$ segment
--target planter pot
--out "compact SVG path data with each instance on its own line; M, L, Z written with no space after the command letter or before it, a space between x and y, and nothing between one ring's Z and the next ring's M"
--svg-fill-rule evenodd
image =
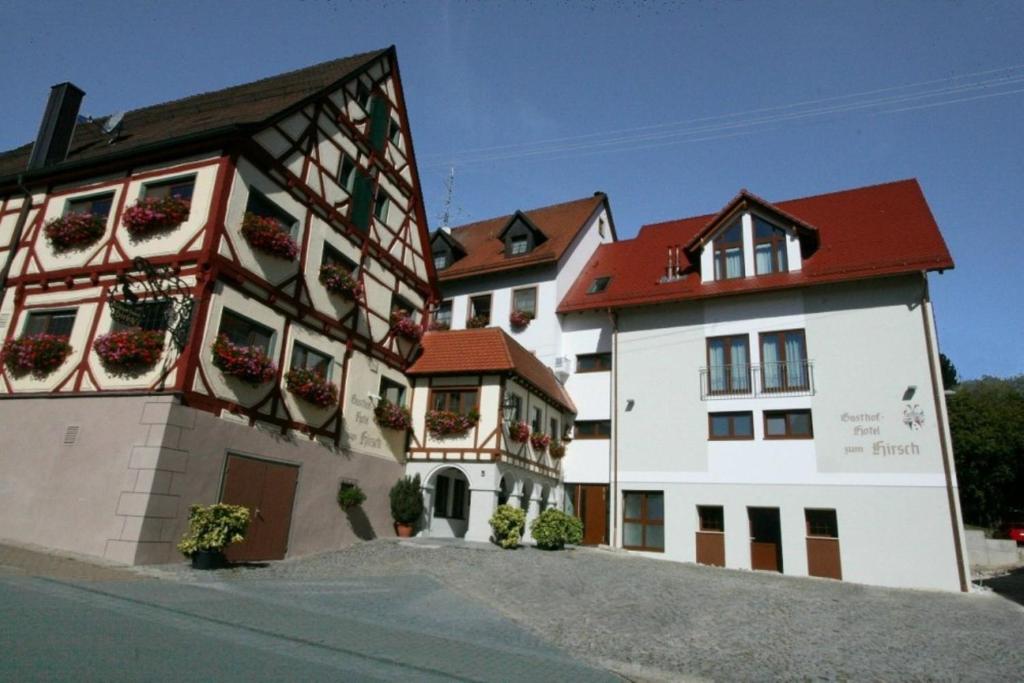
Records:
M227 561L222 551L218 550L198 550L191 557L191 565L193 569L204 570L211 570L223 568L227 566Z
M412 524L408 524L396 523L396 532L399 538L408 538L413 536L414 527Z

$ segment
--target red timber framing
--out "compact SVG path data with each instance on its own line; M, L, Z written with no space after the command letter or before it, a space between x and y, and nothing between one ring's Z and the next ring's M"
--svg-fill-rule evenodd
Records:
M394 48L311 97L281 112L259 129L233 127L203 141L178 148L107 161L33 180L29 189L37 196L44 194L15 249L25 254L7 282L9 294L14 296L13 315L4 341L12 339L26 309L98 303L79 362L55 390L63 395L107 393L151 393L155 390L182 395L184 404L215 413L226 411L248 417L251 424L260 421L341 442L342 408L350 359L356 350L399 370L408 366L416 345L395 341L387 311L371 310L364 294L341 319L315 309L308 296L306 272L314 214L359 249L359 278L374 280L395 295L402 284L423 297L421 314L424 324L437 294L424 209L395 53ZM182 278L195 278L191 292L196 302L186 348L148 389L87 389L101 386L87 362L109 290L117 286L117 277L131 270L132 247L121 242L127 233L119 229L131 182L213 166L217 169L207 220L183 249L172 255L149 258L154 265L167 266ZM285 338L293 325L303 325L345 345L338 407L324 424L308 425L291 418L281 399L282 372L286 372L285 344L281 344L278 376L261 399L247 407L216 397L200 363L216 282L233 285L285 318ZM242 266L225 226L228 203L241 156L305 207L297 274L277 286ZM375 192L383 176L404 195L404 218L394 234L372 228L363 234L349 219L346 208L332 205L325 197L324 173L334 178L337 170L324 168L318 152L322 143L340 147L318 123L322 112L366 154ZM83 266L46 272L37 252L48 204L87 187L98 192L121 190L110 217L114 230L89 251ZM364 131L367 121L353 121L331 101L329 94L342 91L347 102L355 97L357 79L373 83L369 93L388 102L390 116L399 122L406 149L397 153L377 152ZM275 158L251 137L269 126L289 142L289 150ZM74 292L92 287L98 292L83 299L34 304L31 294L59 291ZM18 188L0 188L0 218L21 211ZM383 320L387 333L377 340L358 329L358 316ZM296 114L307 120L306 129L298 139L290 138L279 123ZM281 162L296 151L302 154L302 178L294 174ZM365 266L373 258L395 277L389 283ZM410 252L422 261L425 278L406 264ZM0 368L3 390L14 397L11 383L5 368ZM210 154L205 160L174 164L175 158ZM389 98L384 85L390 77L395 99ZM317 175L319 192L305 180ZM110 178L92 185L90 179L103 174ZM222 239L229 255L217 253ZM369 79L372 70L379 73L377 80ZM411 231L418 230L418 248ZM303 112L313 107L313 119ZM174 380L163 384L173 370ZM411 183L401 173L408 172Z

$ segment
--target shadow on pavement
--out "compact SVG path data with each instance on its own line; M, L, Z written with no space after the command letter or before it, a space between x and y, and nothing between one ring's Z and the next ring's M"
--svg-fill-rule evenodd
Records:
M985 580L984 584L998 594L1021 605L1024 605L1024 567L1020 567L1005 575Z

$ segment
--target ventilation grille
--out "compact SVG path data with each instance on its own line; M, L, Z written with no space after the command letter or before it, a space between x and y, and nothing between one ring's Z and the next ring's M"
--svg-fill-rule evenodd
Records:
M66 427L63 440L63 444L69 446L77 443L80 431L80 426L76 425L71 425Z

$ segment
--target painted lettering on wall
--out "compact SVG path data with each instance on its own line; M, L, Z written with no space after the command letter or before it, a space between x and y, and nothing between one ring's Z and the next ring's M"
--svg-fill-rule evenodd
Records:
M349 404L351 408L345 419L345 427L342 445L346 447L357 447L381 450L384 446L384 440L379 436L359 427L363 425L370 426L373 409L373 405L368 399L351 393Z
M863 455L868 454L879 457L917 455L921 452L918 444L913 442L891 442L884 439L886 423L885 416L882 411L876 412L845 412L839 417L842 426L851 439L844 447L844 455ZM919 429L923 423L923 415L915 415L913 419L914 425L912 429ZM905 411L903 423L909 426L907 418L909 412ZM872 439L868 442L869 437L884 437Z

